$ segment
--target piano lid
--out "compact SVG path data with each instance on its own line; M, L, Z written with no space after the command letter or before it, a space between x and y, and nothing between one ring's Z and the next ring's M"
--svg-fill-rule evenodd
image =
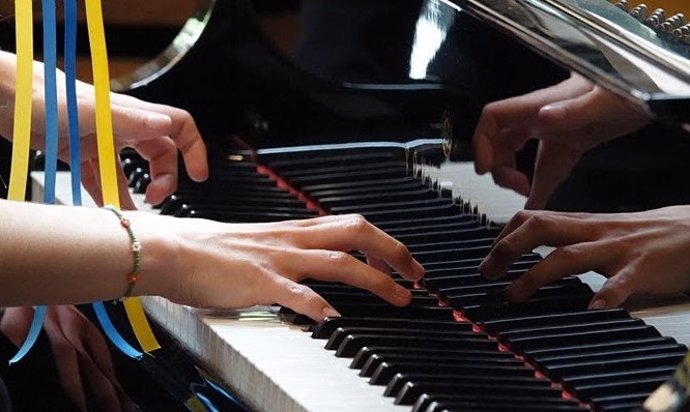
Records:
M682 14L656 11L651 14L637 7L628 12L624 0L617 5L601 0L428 0L426 8L426 21L435 25L442 35L446 21L438 20L438 10L450 8L467 13L494 26L520 40L535 51L563 66L584 75L603 87L641 106L662 120L677 123L690 123L690 111L686 109L690 103L690 26Z

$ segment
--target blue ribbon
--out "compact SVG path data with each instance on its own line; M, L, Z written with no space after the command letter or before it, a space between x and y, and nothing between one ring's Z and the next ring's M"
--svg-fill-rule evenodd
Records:
M82 206L81 187L81 159L78 105L76 89L76 51L77 41L76 37L77 19L77 0L64 0L65 24L65 48L64 52L65 62L65 76L67 100L68 125L70 146L71 182L73 205ZM128 344L116 329L109 317L103 302L94 302L92 305L100 324L106 335L117 348L126 355L135 358L141 358L143 354Z
M43 25L44 83L45 117L45 173L44 204L55 204L55 186L57 167L58 123L57 88L56 72L57 68L55 0L42 0ZM32 322L26 339L16 355L10 360L10 364L20 361L30 350L36 342L43 325L47 310L46 306L39 306L35 310Z

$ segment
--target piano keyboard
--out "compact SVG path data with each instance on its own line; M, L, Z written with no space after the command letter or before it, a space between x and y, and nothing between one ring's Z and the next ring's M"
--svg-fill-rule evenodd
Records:
M598 275L572 276L542 288L531 300L520 305L506 302L500 293L505 281L485 281L475 271L499 227L474 212L476 208L500 223L521 207L522 199L500 190L501 202L491 202L485 179L472 177L470 164L418 171L410 166L408 149L397 144L260 151L256 160L242 153L230 153L212 162L212 181L192 188L186 183L158 212L183 217L202 217L237 222L306 218L323 213L359 213L405 243L428 271L422 285L409 285L415 297L409 308L393 308L370 294L346 286L309 283L345 316L316 325L286 309L261 308L239 311L201 311L175 305L160 298L145 298L148 312L254 409L270 411L356 411L545 410L631 410L669 376L685 353L689 335L680 327L687 319L687 302L680 298L672 305L650 309L586 311ZM134 190L141 192L146 186L146 167L131 159L128 169ZM512 268L508 278L515 277L542 257L534 253L523 256ZM471 193L478 203L457 202L457 193ZM470 184L478 180L484 188Z

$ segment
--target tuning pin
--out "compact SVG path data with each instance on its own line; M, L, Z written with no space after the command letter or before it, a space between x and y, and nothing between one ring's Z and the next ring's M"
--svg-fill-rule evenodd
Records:
M648 18L644 20L644 23L654 28L656 28L665 20L664 11L662 8L656 8Z
M672 33L673 37L677 40L686 43L690 44L690 24L686 24L686 25L680 27L673 30Z
M619 0L615 5L625 11L628 11L628 0Z
M642 22L646 19L647 15L648 8L646 4L643 3L633 8L630 14L638 20Z
M667 19L661 24L661 28L664 32L669 33L675 29L680 27L684 25L685 21L684 20L684 13L678 13Z

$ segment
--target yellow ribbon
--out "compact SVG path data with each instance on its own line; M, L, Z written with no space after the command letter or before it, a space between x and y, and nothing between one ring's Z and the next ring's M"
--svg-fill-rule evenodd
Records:
M26 194L30 146L33 76L33 24L32 1L16 0L15 6L17 58L14 120L13 131L12 167L8 191L8 200L24 201Z
M114 147L112 119L110 107L110 100L109 71L102 10L100 0L85 0L88 31L90 44L96 103L96 126L100 176L103 196L103 203L119 207L120 203L118 189L116 155ZM152 331L139 298L127 298L124 302L125 309L136 338L145 352L149 352L161 348Z

